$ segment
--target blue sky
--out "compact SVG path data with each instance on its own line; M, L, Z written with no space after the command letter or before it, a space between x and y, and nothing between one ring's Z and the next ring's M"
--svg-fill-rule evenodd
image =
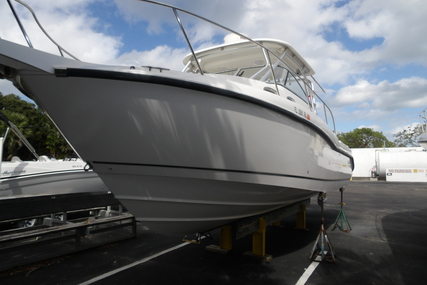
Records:
M359 127L369 127L382 132L392 141L394 134L411 125L418 124L418 114L427 107L427 13L427 6L422 0L355 0L351 1L313 0L217 0L205 1L183 0L164 0L169 4L183 8L255 38L260 37L274 38L290 42L316 71L316 79L328 93L322 95L334 113L338 132L347 132ZM56 41L81 60L96 63L161 66L177 70L182 70L182 58L189 52L171 10L132 0L43 0L24 0L34 9L45 28ZM181 20L189 29L189 36L195 46L201 48L221 43L226 32L211 28L207 25L183 15ZM57 54L57 50L40 33L27 12L16 3L14 5L21 16L34 47ZM0 35L3 39L26 44L10 14L6 1L0 1L0 17L2 21ZM0 80L0 92L20 94L11 84Z

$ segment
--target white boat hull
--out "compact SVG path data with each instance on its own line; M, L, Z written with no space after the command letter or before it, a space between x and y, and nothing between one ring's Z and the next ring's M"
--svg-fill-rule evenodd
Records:
M68 194L84 193L107 192L109 191L97 174L91 171L86 172L86 171L81 170L79 171L64 171L30 175L27 176L7 178L2 178L0 182L0 200L9 199L15 199L42 196Z
M317 191L304 190L302 187L317 189L319 181L301 178L283 177L268 177L261 175L238 173L231 173L226 171L188 170L163 167L149 167L130 165L102 164L97 166L100 175L106 184L117 189L115 196L135 217L145 225L160 232L171 233L187 233L204 231L242 218L267 212L317 195ZM333 189L337 187L337 182L329 181L321 183L324 188ZM275 179L277 184L286 185L282 186L267 185L269 179ZM117 174L109 174L112 170ZM343 185L347 182L343 182L338 185Z
M85 171L86 162L80 159L58 160L49 158L41 155L37 161L22 161L17 157L13 157L11 161L2 161L0 167L1 171L0 182L0 199L15 199L42 196L83 193L109 192L108 188L104 184L97 174L92 171Z
M90 163L115 196L137 219L155 230L171 233L204 231L237 219L262 213L308 198L320 192L339 189L348 183L352 169L351 155L337 148L331 135L316 124L314 115L310 122L304 114L311 111L298 109L294 103L271 93L261 91L246 85L209 76L148 71L122 72L77 69L72 71L61 70L56 74L28 67L19 70L19 83L22 89L45 110L82 158ZM49 70L45 61L40 69ZM59 67L64 67L64 59L60 59ZM80 115L75 117L75 110L79 110Z
M47 94L46 98L39 99L52 118L82 157L91 164L122 204L140 221L155 230L169 233L201 231L216 227L236 219L269 211L314 195L320 192L339 189L347 183L351 172L349 158L332 150L324 139L314 131L300 123L263 107L219 95L144 83L80 78L70 78L60 79L50 76L25 79L26 84L37 87L39 94ZM56 100L62 101L70 109L81 109L83 119L75 118L56 107ZM62 90L60 99L50 90ZM88 85L91 91L87 92Z

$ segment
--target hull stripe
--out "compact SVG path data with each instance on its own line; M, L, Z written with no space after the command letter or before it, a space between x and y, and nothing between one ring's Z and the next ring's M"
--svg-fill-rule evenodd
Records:
M211 168L193 167L184 166L166 165L145 164L131 163L108 162L94 161L91 163L94 165L98 164L111 165L134 166L144 167L163 168L181 169L190 170L199 170L206 171L223 172L236 173L247 174L251 174L271 176L284 177L303 179L319 181L348 181L348 179L324 179L306 176L291 175L275 173L262 172L246 171L242 170L222 169Z

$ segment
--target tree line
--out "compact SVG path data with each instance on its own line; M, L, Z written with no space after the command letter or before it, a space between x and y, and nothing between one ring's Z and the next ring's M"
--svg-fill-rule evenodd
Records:
M422 131L422 126L420 125L412 126L412 125L394 135L394 141L389 141L386 137L382 132L375 131L370 128L358 128L346 133L341 132L337 134L338 138L344 143L351 148L371 148L394 147L415 147L419 146L417 139L421 135Z
M16 126L35 149L38 155L46 155L61 159L73 154L73 150L66 141L54 125L48 118L44 112L34 104L21 99L15 94L3 95L0 91L0 111L6 116L8 120ZM10 130L4 142L3 153L3 160L10 160L13 156L17 156L22 160L33 160L35 158L16 135ZM7 127L6 123L0 121L0 136L4 137Z

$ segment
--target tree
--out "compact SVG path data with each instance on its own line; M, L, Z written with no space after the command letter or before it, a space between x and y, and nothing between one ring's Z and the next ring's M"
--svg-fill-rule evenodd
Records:
M23 135L27 138L32 136L32 130L25 127L28 126L28 119L25 115L7 110L3 110L2 112L8 119L11 122L21 131ZM12 156L17 155L19 151L23 146L22 141L15 135L13 131L9 130L5 141L4 142L4 155L6 160L11 160ZM7 127L4 122L0 130L3 136L5 132Z
M393 135L396 139L394 141L395 145L399 147L415 147L419 146L417 138L423 133L422 125L420 124L419 124L414 127L411 125L404 129L404 130Z
M67 142L64 139L58 130L52 125L47 125L50 129L47 133L45 145L46 147L49 151L52 156L57 157L61 156L65 153L69 155L71 151L71 149Z
M338 133L338 138L344 143L351 148L374 148L387 147L391 147L395 146L393 142L391 142L384 136L382 132L377 132L370 128L357 128L350 132L346 133Z
M71 148L42 110L35 105L26 101L22 100L15 94L4 95L0 94L0 109L12 123L16 125L26 138L31 144L39 155L45 155L47 154L61 158L71 155L73 152ZM10 131L5 142L5 148L3 152L3 157L8 160L13 156L18 156L23 160L32 160L34 157L14 134ZM7 127L5 123L0 122L0 136L3 136Z

